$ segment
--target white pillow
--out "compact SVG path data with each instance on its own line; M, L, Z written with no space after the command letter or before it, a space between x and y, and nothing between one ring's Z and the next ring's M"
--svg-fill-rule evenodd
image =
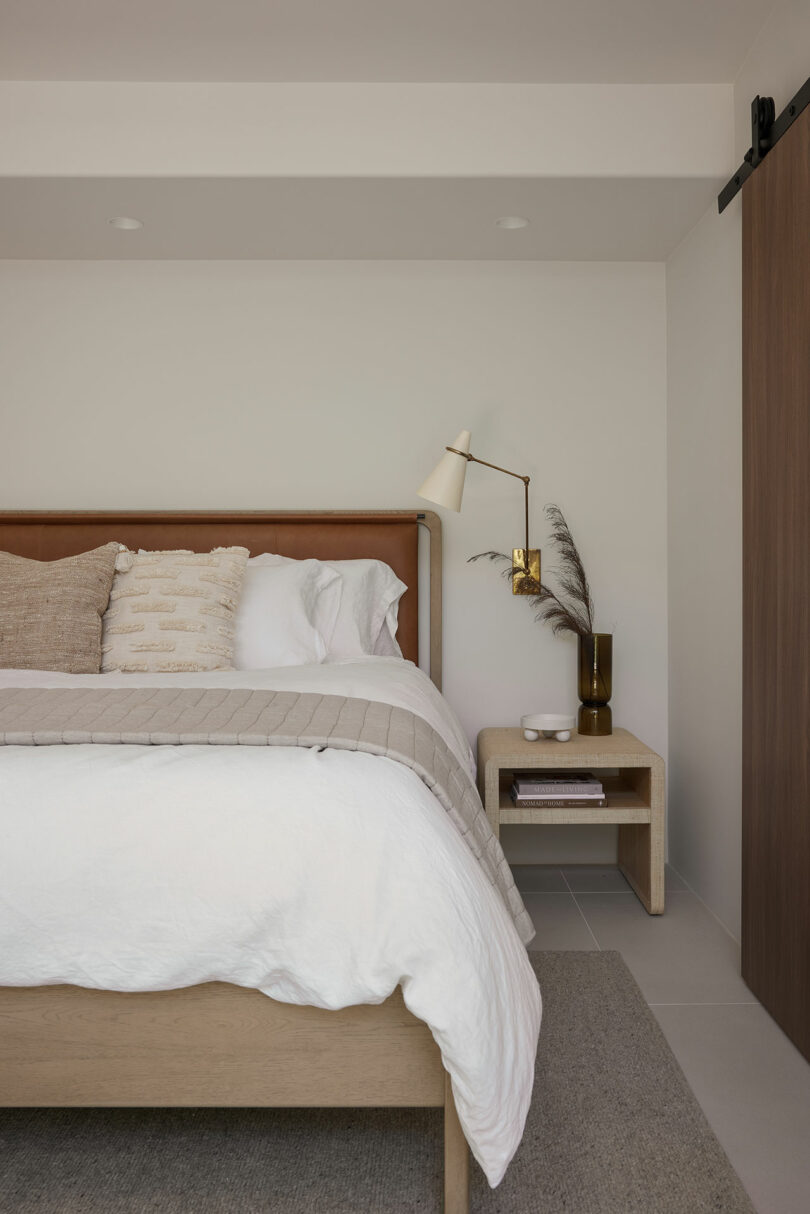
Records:
M340 575L342 589L336 614L332 614L333 605L330 601L319 602L314 621L326 642L326 660L376 654L403 656L395 639L397 629L399 600L408 588L386 563L370 558L316 562ZM276 554L265 553L248 561L248 573L255 564L271 566L298 565L306 563ZM383 635L387 625L388 636Z
M392 634L387 619L384 622L373 652L377 656L394 656L399 658L403 657L401 649L395 638ZM398 603L394 609L398 610Z
M375 653L383 628L387 624L392 643L396 634L399 601L407 588L388 565L377 559L360 559L329 562L332 568L339 570L344 585L337 621L328 646L328 658L336 659Z
M327 647L335 628L342 594L342 581L338 573L335 577L323 578L317 594L312 619L315 626L322 636ZM307 562L271 553L264 553L248 559L246 576L250 576L251 570L256 567L278 567L294 565L312 564L314 559ZM314 561L316 565L326 567L324 562Z
M334 571L316 560L292 561L266 554L248 561L243 585L242 596L236 619L234 662L235 668L251 670L322 662L327 652L327 638L321 630L333 631L341 594L340 576Z

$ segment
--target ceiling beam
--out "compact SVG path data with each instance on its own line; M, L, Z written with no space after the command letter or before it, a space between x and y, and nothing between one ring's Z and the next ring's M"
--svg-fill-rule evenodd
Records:
M733 170L733 91L730 85L377 84L245 84L33 82L0 82L0 177L367 177L709 178L726 176Z

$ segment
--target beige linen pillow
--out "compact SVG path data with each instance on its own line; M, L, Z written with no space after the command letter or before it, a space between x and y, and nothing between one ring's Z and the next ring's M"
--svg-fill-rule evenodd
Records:
M249 553L245 547L218 548L209 553L195 553L188 550L119 552L109 606L103 621L102 672L178 672L232 669L235 616Z
M111 543L91 551L51 562L39 561L0 551L0 668L48 670L82 674L100 672L102 617L108 604L119 544Z

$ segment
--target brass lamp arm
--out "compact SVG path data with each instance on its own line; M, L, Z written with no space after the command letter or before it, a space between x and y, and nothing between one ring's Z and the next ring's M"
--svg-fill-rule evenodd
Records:
M455 448L448 446L446 450L461 456L469 462L476 462L521 480L524 484L525 502L525 559L528 563L528 554L530 549L529 540L529 517L528 488L530 481L530 476L522 475L485 461L466 452L461 451Z

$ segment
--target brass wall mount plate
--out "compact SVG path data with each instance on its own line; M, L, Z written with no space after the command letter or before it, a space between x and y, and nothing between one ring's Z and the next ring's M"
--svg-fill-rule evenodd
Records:
M512 550L513 567L518 568L524 571L513 574L512 579L512 594L535 595L539 592L541 579L541 551L537 549L528 549L528 570L525 562L526 550L522 548Z

